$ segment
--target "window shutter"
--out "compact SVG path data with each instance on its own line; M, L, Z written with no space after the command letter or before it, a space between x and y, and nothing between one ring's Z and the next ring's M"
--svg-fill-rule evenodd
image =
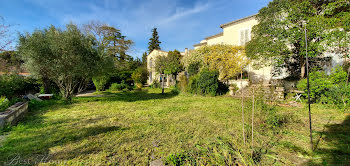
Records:
M249 29L246 29L245 32L245 37L244 46L249 40Z
M240 45L244 45L244 30L240 30Z

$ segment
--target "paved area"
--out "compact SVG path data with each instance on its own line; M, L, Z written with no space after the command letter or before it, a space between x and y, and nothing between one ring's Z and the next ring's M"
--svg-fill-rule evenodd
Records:
M98 94L94 94L95 90L88 90L90 91L86 91L79 93L81 94L76 95L76 97L104 97L105 95Z

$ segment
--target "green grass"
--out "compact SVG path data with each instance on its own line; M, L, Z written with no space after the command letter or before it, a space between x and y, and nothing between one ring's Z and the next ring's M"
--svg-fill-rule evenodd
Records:
M251 112L250 99L246 100L245 110L246 134L247 144L243 144L242 134L241 101L226 96L212 97L195 96L187 94L176 95L167 89L166 94L162 95L159 89L147 89L142 91L122 92L101 92L105 97L82 97L73 99L73 104L67 105L60 101L54 100L30 104L30 111L24 120L19 124L2 133L6 138L0 145L0 166L4 162L9 162L34 165L42 159L49 165L106 165L110 164L121 165L148 165L150 161L161 158L165 162L182 164L187 163L201 165L228 165L237 163L242 165L255 163L261 165L293 165L308 164L312 165L327 164L341 164L349 161L350 151L350 114L342 112L323 105L312 105L314 133L314 144L318 146L314 152L310 151L308 132L308 116L306 108L276 107L275 110L284 123L278 127L273 127L266 121L272 117L267 113L257 108L255 116L254 129L254 145L251 147Z

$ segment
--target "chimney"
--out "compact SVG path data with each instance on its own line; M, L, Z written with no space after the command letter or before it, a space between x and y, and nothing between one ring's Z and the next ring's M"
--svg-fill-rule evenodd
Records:
M188 48L185 48L185 55L188 55Z

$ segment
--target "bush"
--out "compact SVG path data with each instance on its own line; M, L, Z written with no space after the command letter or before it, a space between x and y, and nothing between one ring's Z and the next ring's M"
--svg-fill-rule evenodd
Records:
M218 80L219 72L215 71L210 71L206 69L205 68L202 72L201 70L197 83L197 88L198 88L197 92L203 95L206 94L210 94L208 95L214 96L217 94L219 87L219 82Z
M332 84L332 83L328 78L328 77L325 72L321 71L314 71L309 74L310 91L310 95L311 101L316 102L320 101L320 99L325 97L325 93L331 88ZM297 85L298 89L301 90L305 91L306 92L302 95L305 97L307 97L308 93L307 86L307 79L303 79L302 81L301 79Z
M148 74L147 69L144 67L140 67L138 68L132 73L131 77L136 85L137 82L138 83L145 84L147 82Z
M223 94L227 92L229 87L222 83L218 81L219 72L215 71L210 71L207 69L203 69L199 74L191 77L190 78L188 85L188 91L191 93L195 93L203 95L207 95L208 94L212 96L218 95L219 94Z
M310 83L310 97L313 102L320 102L324 104L334 104L339 108L343 109L349 106L350 102L350 86L346 84L347 77L347 73L343 69L342 67L338 66L332 72L328 77L323 71L315 71L310 73L309 77ZM304 79L300 81L297 86L299 90L305 90L304 97L307 97L307 81L308 80Z
M113 83L113 85L112 83L109 89L111 91L118 91L123 89L125 88L121 86L123 85L117 83Z
M350 105L350 85L340 84L338 85L336 85L331 88L330 89L326 94L326 100L330 103L335 105L340 109L344 109L349 107Z
M189 76L192 76L198 74L199 70L201 66L202 65L198 62L194 62L194 63L189 64L188 68L188 72Z
M6 97L2 96L0 98L0 112L5 110L10 106L10 102Z
M161 87L159 82L156 78L155 81L154 79L150 87L153 88L160 88Z
M186 89L188 85L188 80L186 76L187 75L181 74L179 77L179 81L177 83L176 87L179 88L180 91L182 92L186 91Z
M109 76L105 75L103 76L93 77L92 79L94 84L96 88L96 91L101 91L105 90L105 86L108 82L110 78Z
M10 75L1 75L0 78L0 96L4 96L10 99L16 96L23 95L28 92L32 91L36 92L40 90L39 89L40 86L35 79L25 77L14 74Z
M198 90L197 86L197 82L198 82L199 75L195 75L191 77L190 76L188 85L187 90L187 92L195 94L197 93L197 88Z
M111 91L116 91L127 90L131 91L129 90L133 90L134 87L128 84L124 81L123 80L121 84L115 83L112 84L109 89Z

